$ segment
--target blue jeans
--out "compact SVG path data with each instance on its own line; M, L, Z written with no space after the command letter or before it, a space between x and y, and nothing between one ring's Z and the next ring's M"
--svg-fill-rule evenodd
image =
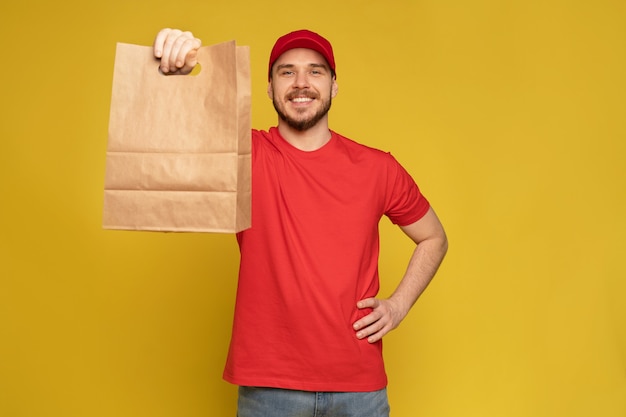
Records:
M288 390L271 388L239 387L238 412L237 417L389 417L389 407L386 389L372 392L313 392Z

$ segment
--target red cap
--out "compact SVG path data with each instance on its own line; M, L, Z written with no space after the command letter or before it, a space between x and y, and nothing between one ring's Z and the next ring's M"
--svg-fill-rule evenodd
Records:
M279 38L276 42L271 52L269 62L269 70L268 75L270 79L272 68L276 60L286 51L297 48L304 48L313 50L319 53L325 58L331 69L335 74L335 62L332 47L329 41L318 34L308 30L299 30L287 34Z

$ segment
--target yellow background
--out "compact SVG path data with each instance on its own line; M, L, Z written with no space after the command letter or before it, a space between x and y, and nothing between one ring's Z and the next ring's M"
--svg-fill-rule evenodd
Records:
M253 82L253 126L262 128L275 124L275 113L265 94L267 56L275 38L304 26L324 34L334 43L340 91L331 111L332 128L365 144L391 151L412 173L437 210L449 233L450 251L439 275L400 328L385 338L393 416L620 417L626 416L626 270L624 259L626 196L626 4L623 0L323 1L312 2L113 0L104 2L23 0L0 5L0 32L2 72L0 116L0 417L179 417L235 415L236 389L220 379L229 339L238 251L232 235L178 234L103 231L100 226L106 142L115 42L150 44L158 28L169 26L191 29L207 44L233 39L252 48ZM383 294L389 293L401 275L412 248L407 239L385 219L381 225Z

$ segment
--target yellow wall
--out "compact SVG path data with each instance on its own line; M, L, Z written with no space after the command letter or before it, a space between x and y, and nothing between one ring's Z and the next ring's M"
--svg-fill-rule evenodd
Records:
M416 178L446 225L452 249L437 279L401 327L385 339L389 376L393 416L620 417L626 416L626 269L624 262L626 195L626 8L622 0L342 1L295 2L158 0L85 2L28 0L0 5L1 87L0 118L0 417L159 417L232 416L235 412L235 388L220 380L229 337L238 252L232 235L170 234L104 231L100 227L109 102L116 41L149 45L159 27L174 26L191 29L208 44L233 39L252 47L254 126L267 127L276 119L265 93L266 56L277 35L305 26L329 36L336 49L340 93L331 112L331 126L349 137L392 152ZM381 268L387 294L402 273L411 248L408 240L384 220Z

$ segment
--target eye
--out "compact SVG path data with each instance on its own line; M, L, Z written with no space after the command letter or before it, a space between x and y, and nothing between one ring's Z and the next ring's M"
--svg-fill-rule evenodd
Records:
M313 76L322 76L326 74L327 72L327 68L321 65L312 65L309 69L309 73Z

